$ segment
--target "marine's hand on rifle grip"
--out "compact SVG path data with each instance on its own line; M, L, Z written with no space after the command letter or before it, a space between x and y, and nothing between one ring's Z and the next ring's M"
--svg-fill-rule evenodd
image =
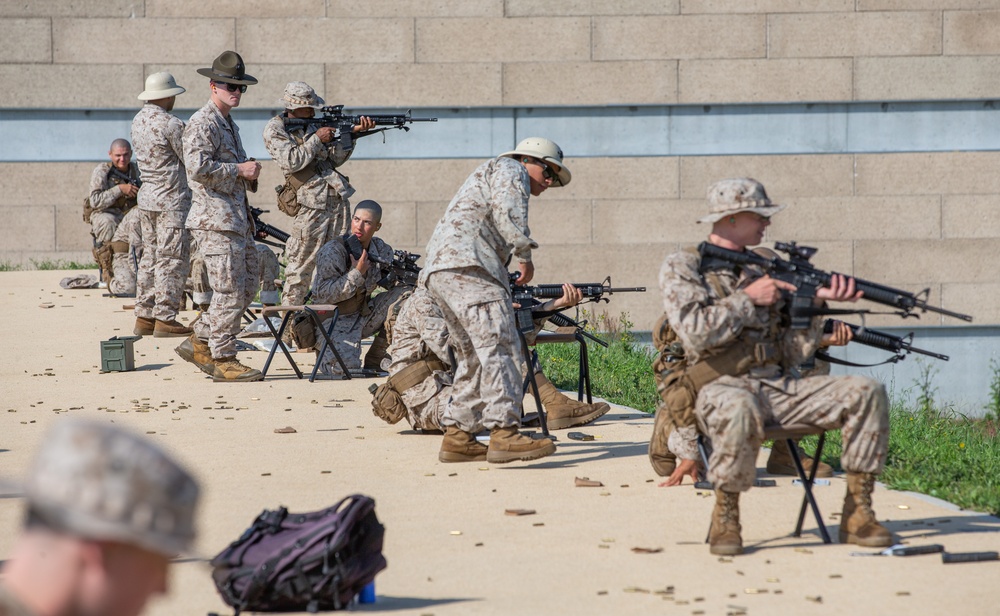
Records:
M853 338L853 332L846 322L834 320L832 321L833 332L823 334L820 344L821 347L840 346L846 346Z
M330 143L335 138L336 132L335 128L327 126L319 128L316 132L317 137L319 138L322 143Z
M261 168L261 163L252 160L237 164L237 175L242 178L252 181L257 179L259 176Z
M522 286L527 284L533 279L534 267L532 261L527 261L525 262L520 262L518 266L519 276L515 283Z
M563 295L559 298L555 299L553 303L553 309L561 309L575 306L583 301L583 295L581 290L571 283L562 283Z
M353 267L359 271L362 275L366 274L370 266L368 252L366 249L362 251L360 258L355 259L353 256L351 258Z
M841 274L832 274L830 277L830 282L828 287L823 287L818 289L816 295L816 304L821 305L824 300L833 301L852 302L856 302L863 296L863 292L856 290L856 286L854 278L845 276Z
M132 198L136 196L139 189L135 185L128 183L118 184L119 188L123 194L127 197Z
M367 116L360 116L360 123L352 127L352 131L354 133L367 131L372 130L376 127L376 122Z
M744 288L743 290L750 298L754 305L761 306L770 306L776 303L781 297L783 291L787 291L792 292L796 291L796 287L789 283L768 276L764 276L755 280Z

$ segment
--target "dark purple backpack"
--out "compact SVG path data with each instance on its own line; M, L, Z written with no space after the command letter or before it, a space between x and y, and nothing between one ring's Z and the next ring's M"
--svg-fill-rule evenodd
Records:
M214 581L225 602L234 608L237 616L241 611L316 611L343 609L387 564L382 554L384 528L375 515L373 499L357 494L345 498L330 508L306 514L291 514L284 508L263 511L241 537L221 552L211 561Z

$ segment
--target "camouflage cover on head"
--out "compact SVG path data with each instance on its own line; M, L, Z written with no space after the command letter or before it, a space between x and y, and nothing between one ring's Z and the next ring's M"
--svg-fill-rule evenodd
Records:
M761 183L751 178L734 178L719 181L708 188L707 197L709 204L709 215L698 220L699 223L713 223L727 216L741 212L752 212L768 217L782 210L785 206L772 203Z
M169 556L188 551L195 537L195 513L200 490L195 479L173 459L149 441L115 426L76 419L66 419L55 424L40 447L25 479L24 491L29 505L47 522L57 528L88 539L113 540L134 545Z

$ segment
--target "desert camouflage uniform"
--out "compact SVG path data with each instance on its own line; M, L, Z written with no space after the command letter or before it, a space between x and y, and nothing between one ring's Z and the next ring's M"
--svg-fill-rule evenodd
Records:
M420 280L442 311L451 337L457 365L452 393L442 420L444 426L456 426L467 433L476 433L484 427L491 429L519 426L523 391L518 364L522 351L515 325L506 265L512 254L521 262L531 261L531 249L538 246L530 237L528 222L529 176L523 165L507 157L499 157L484 163L471 174L449 205L428 243L426 262Z
M133 207L123 218L118 226L112 239L112 245L120 245L125 242L129 248L123 252L115 252L112 261L113 276L109 285L109 292L115 295L131 295L136 293L137 268L143 252L142 232L140 226L140 210Z
M260 302L266 305L277 305L280 299L277 281L280 279L280 265L277 255L265 244L257 243L256 248L258 255L259 266Z
M126 197L118 186L127 182L109 173L113 166L111 162L103 162L94 169L90 182L90 202L93 210L91 216L92 234L98 246L102 246L111 240L126 211L136 205L136 199ZM130 162L127 175L131 178L136 179L140 178L138 169L135 162Z
M200 317L209 331L208 342L214 359L236 356L236 335L240 330L241 315L257 294L258 257L253 236L253 224L248 214L247 181L237 176L237 164L247 160L235 121L223 116L213 102L209 102L191 117L183 133L184 161L192 194L192 205L185 224L195 237L204 261L213 293L209 310Z
M191 205L191 197L183 162L183 141L184 122L155 104L146 103L133 120L131 134L136 161L143 175L143 186L138 195L138 207L140 211L143 243L143 257L138 274L135 308L135 317L171 322L175 320L183 304L184 286L189 270L190 248L189 233L185 226L185 220Z
M389 350L391 361L388 370L391 377L419 361L436 359L450 366L449 350L450 337L441 309L436 306L425 289L419 288L404 302L392 326L392 343ZM451 373L446 370L436 370L421 382L399 393L407 410L407 420L413 428L427 430L443 430L441 422L446 401L450 395L453 382ZM517 362L522 381L527 373L527 363L520 355ZM542 329L547 318L535 319L535 334Z
M707 285L699 272L700 256L684 251L668 256L660 270L660 282L666 314L691 363L722 353L738 340L755 342L760 355L774 358L740 376L722 376L703 387L697 396L695 410L699 429L709 436L713 446L708 476L716 488L732 493L749 489L755 479L755 461L763 436L764 425L802 423L830 429L842 428L843 444L842 465L846 471L879 474L884 464L888 445L888 401L882 384L861 376L799 378L794 368L815 351L822 334L823 319L815 316L808 330L793 330L782 324L779 305L758 308L740 289L759 275L746 270L739 280L734 272L723 270L718 273L719 292Z
M369 270L363 275L353 266L350 256L341 238L336 238L325 244L317 255L316 268L312 289L312 302L318 304L336 304L341 311L331 337L340 355L349 369L361 368L361 340L375 334L383 327L389 307L408 287L401 285L371 297L384 273L371 260ZM378 237L372 237L368 252L382 262L391 262L394 250ZM332 352L328 351L320 360L321 372L327 376L341 376L343 372ZM317 354L324 340L317 331ZM323 323L324 330L329 326L330 320Z
M441 312L424 289L418 288L404 303L392 327L392 343L389 350L391 362L387 371L393 376L419 361L437 359L447 364L449 360L448 348L449 334ZM451 373L444 370L434 370L430 377L399 393L407 410L407 420L414 429L440 430L442 416L447 396L440 393L449 391L453 383Z
M284 115L273 117L266 125L263 133L264 145L285 176L301 170L315 162L316 173L297 190L297 200L301 207L295 218L286 249L286 284L283 304L288 305L302 305L309 288L318 253L327 242L342 236L350 230L350 207L349 198L355 191L346 177L335 170L349 158L350 152L345 153L336 141L324 145L315 134L316 127L297 127L291 131L286 130L283 121Z

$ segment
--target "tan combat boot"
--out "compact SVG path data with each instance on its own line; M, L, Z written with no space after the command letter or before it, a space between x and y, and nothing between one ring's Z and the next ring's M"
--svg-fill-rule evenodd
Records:
M133 333L136 335L154 335L155 320L152 318L136 317Z
M879 524L873 510L871 497L875 481L875 475L868 473L859 473L847 472L847 491L844 502L839 533L839 542L844 543L851 543L866 547L887 547L893 545L894 541L892 533Z
M547 438L535 439L520 433L517 427L507 427L505 428L495 428L491 431L489 447L487 453L487 461L491 463L504 463L516 460L533 460L555 453L556 447L553 441Z
M660 476L666 477L671 475L676 467L676 457L668 448L668 440L673 428L673 424L669 418L669 412L663 405L658 405L648 451L649 460L654 471Z
M788 447L786 439L776 439L773 443L770 455L767 462L766 469L768 473L776 475L798 476L791 453ZM809 473L815 461L811 457L807 456L798 444L798 440L794 440L801 459L804 470ZM833 476L833 468L820 460L815 477L820 478L828 478Z
M458 462L464 462L483 461L487 459L487 446L477 441L474 434L464 432L456 426L447 426L439 453L439 461L447 463Z
M547 427L552 430L564 429L589 423L602 416L610 410L610 406L606 403L589 404L571 399L558 390L541 372L536 372L535 377L541 401L546 414Z
M370 347L364 358L363 364L363 368L373 370L382 371L381 364L382 360L388 357L388 349L389 345L388 338L384 330L378 332L373 339Z
M200 339L193 332L185 341L175 348L175 352L185 360L194 364L203 372L211 376L214 374L215 367L208 344Z
M173 319L169 321L163 321L156 319L154 328L153 336L157 338L168 337L186 337L192 334L192 329Z
M215 366L213 374L213 381L218 382L249 382L262 380L263 376L259 370L253 369L243 364L237 360L236 355L231 357L215 358L214 361Z
M741 526L739 520L739 493L726 492L722 490L715 490L716 502L713 510L711 526L709 537L710 549L710 554L731 556L742 554L743 550L741 534Z

